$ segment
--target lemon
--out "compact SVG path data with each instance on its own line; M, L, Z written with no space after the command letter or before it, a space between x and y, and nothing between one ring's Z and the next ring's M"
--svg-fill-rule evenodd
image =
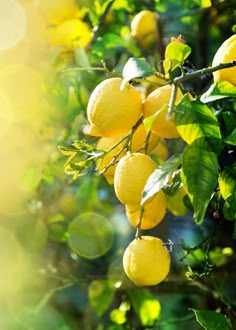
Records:
M224 41L217 51L213 59L212 65L213 67L223 63L231 62L236 60L236 34L235 34L231 36L231 37ZM227 81L233 84L234 85L236 85L236 67L233 67L229 68L223 69L213 72L214 82L217 82L223 80Z
M125 148L122 152L121 150L124 146L124 142L119 143L116 147L106 154L102 158L97 161L97 165L96 170L99 172L103 171L112 161L114 156L121 151L121 152L117 158L117 161L125 155L126 151ZM102 137L98 140L97 145L97 150L101 150L106 151L110 150L113 146L117 144L121 138L108 138ZM105 177L109 184L113 184L114 182L114 175L117 164L113 164L107 168L103 175Z
M176 128L174 121L174 113L169 120L167 119L168 107L170 101L172 90L172 85L166 85L158 88L148 95L146 99L143 103L143 113L144 119L153 115L158 111L159 111L151 126L151 131L152 131L159 136L166 139L175 138L179 137L179 134ZM179 89L177 96L177 102L181 99L182 95Z
M145 143L147 136L147 132L145 129L144 125L141 123L138 127L136 131L134 133L132 137L130 149L130 151L135 152L140 151L144 151ZM155 134L151 132L150 131L150 136L148 140L147 148L146 149L147 153L150 153L157 145L159 143L160 137Z
M127 276L138 286L152 286L156 285L164 280L167 276L170 270L170 255L166 248L165 248L161 239L151 236L142 236L141 239L134 239L128 246L125 250L123 257L123 264L124 270Z
M40 0L39 3L39 10L42 15L49 25L56 25L61 23L65 20L71 18L75 15L77 8L76 4L76 0L49 0L51 1L45 0Z
M131 22L131 36L138 38L142 38L150 34L151 34L155 33L157 26L157 17L158 17L156 13L149 10L143 10L136 14Z
M142 197L142 193L147 180L156 168L156 164L148 155L141 153L128 153L123 157L122 157L117 165L115 172L114 181L114 187L117 198L124 204L140 204Z
M151 153L152 155L157 157L160 162L164 162L168 157L169 152L168 151L168 146L166 140L162 139L161 138L159 142L156 146L152 151Z
M79 46L84 47L88 44L91 38L91 32L89 26L84 22L79 19L75 18L73 18L64 21L58 25L49 29L48 32L49 37L49 41L52 46L60 46L64 49L74 49Z
M141 115L142 109L142 101L141 94L131 85L127 85L121 90L122 78L108 78L97 85L90 96L87 108L87 115L90 126L89 134L93 136L102 136L112 138L118 137L127 134L130 130L137 122Z
M141 229L146 230L154 228L156 226L163 220L166 213L166 206L167 208L166 198L164 193L161 189L150 202L144 205L144 206L141 223ZM136 228L139 222L140 216L140 211L141 209L139 205L137 209L134 209L134 206L129 207L129 205L126 205L126 214L129 221L132 226Z

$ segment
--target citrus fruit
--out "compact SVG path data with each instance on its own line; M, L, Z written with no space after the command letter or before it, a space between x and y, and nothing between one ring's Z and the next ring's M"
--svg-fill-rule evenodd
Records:
M91 36L91 32L89 26L84 22L79 19L75 18L73 18L64 21L58 25L49 29L48 32L49 37L49 41L52 46L60 46L65 49L74 49L79 46L84 47L89 43Z
M117 153L121 152L117 158L117 160L118 160L124 156L126 152L125 149L122 152L121 150L124 146L124 142L122 142L119 144L97 161L97 171L100 172L102 171L110 164ZM102 137L98 140L97 145L97 150L101 150L106 151L110 150L113 146L117 144L121 138L108 138ZM103 175L105 177L109 184L113 184L114 182L114 175L117 164L113 164L107 168Z
M156 117L153 122L151 126L151 130L160 137L169 139L172 138L176 138L180 136L176 128L174 121L174 114L172 114L171 118L167 120L168 106L170 101L172 90L172 85L166 85L158 88L148 95L146 99L143 103L143 114L144 118L146 118L156 114ZM177 96L177 102L181 99L182 95L179 89Z
M140 38L140 39L145 36L155 33L157 25L157 17L158 17L156 13L149 10L143 10L138 13L138 14L134 16L133 20L131 22L131 34L133 37Z
M144 125L141 123L138 127L136 131L134 133L132 137L130 149L132 152L143 151L144 151L146 139L147 137L147 132L145 129ZM148 143L147 145L146 152L149 153L156 147L159 142L160 139L161 138L152 132L150 132L150 136L147 142Z
M169 272L170 268L170 255L163 243L161 239L151 236L142 236L141 239L135 239L129 244L124 253L123 258L123 264L124 270L127 276L138 286L152 286L157 284L163 281L167 276Z
M77 7L76 6L76 0L49 0L51 1L45 0L40 0L39 3L39 9L42 15L47 22L48 24L55 25L62 23L65 19L72 18L73 16L76 12Z
M162 221L165 215L166 211L166 198L164 193L161 189L150 202L144 205L140 229L146 230L154 228L157 225ZM140 205L139 204L137 210L136 208L135 210L133 206L126 205L126 214L128 219L132 226L136 228L139 222L141 209Z
M231 37L224 41L217 51L213 59L212 66L213 67L218 65L222 63L227 63L236 60L236 34L235 34L231 36ZM223 80L227 81L233 84L234 85L236 85L236 67L233 67L229 68L223 69L213 72L214 82L217 82Z
M166 140L162 139L161 138L159 142L156 146L152 151L151 153L155 158L155 155L160 162L164 162L168 157L168 146Z
M124 204L140 204L142 197L142 193L145 186L147 180L154 170L155 170L156 166L155 162L147 155L142 153L128 153L123 157L122 157L117 165L115 172L114 181L114 187L117 198Z
M142 109L142 101L141 94L131 85L127 85L121 90L122 79L117 77L118 78L110 78L103 81L94 89L89 99L87 110L87 114L90 125L90 129L89 134L93 136L102 136L112 138L118 137L127 134L136 123L141 115Z

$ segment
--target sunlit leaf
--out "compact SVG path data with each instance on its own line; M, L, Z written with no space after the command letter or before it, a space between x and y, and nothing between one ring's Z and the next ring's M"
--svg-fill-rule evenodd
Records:
M231 221L235 221L236 219L236 191L234 190L232 194L226 199L223 208L223 214L225 218L226 219Z
M165 51L165 59L170 61L171 63L171 69L173 70L183 63L185 59L189 56L191 52L191 48L187 45L177 41L173 41L168 44Z
M82 257L86 258L91 259L99 257L103 255L111 248L113 241L114 236L112 224L109 220L102 216L96 213L91 212L87 212L80 215L71 222L68 229L69 239L68 243L72 250Z
M224 199L227 199L234 191L236 187L236 166L234 163L234 165L226 167L220 174L219 179L219 187L221 194Z
M182 167L181 178L184 186L192 203L194 211L194 218L196 223L200 224L204 219L205 213L212 197L217 184L218 178L218 161L217 154L209 150L204 147L204 141L200 140L197 140L196 143L186 146L183 152L182 161Z
M216 100L228 97L236 97L236 87L230 83L231 82L221 80L221 81L212 84L208 90L203 94L202 93L201 100L204 104L205 103L211 102Z
M159 300L156 299L154 295L152 295L149 291L143 290L132 290L128 292L131 302L135 310L135 311L139 317L142 325L147 326L152 326L159 317L160 315L161 310L161 306Z
M97 316L101 317L104 313L109 307L111 303L114 296L116 289L113 282L112 282L108 280L95 280L90 283L88 290L89 300L92 307Z
M219 125L216 117L213 113L211 109L206 105L197 100L190 100L188 96L189 95L185 95L180 102L177 107L175 115L175 123L178 131L183 140L189 144L193 143L196 140L203 137L206 138L211 139L211 141L215 141L213 148L219 150L221 137Z
M123 84L127 83L128 82L133 79L138 78L146 77L154 74L155 72L152 68L150 64L145 60L140 58L135 58L133 57L129 59L124 66L122 74L123 78Z
M63 155L68 156L72 156L77 154L77 150L74 148L68 147L58 146L58 148Z
M226 318L222 313L215 312L210 310L195 310L193 309L194 314L195 312L196 319L203 327L206 330L230 330L230 328Z
M166 161L157 167L157 168L151 175L148 179L143 191L143 193L142 204L143 204L147 201L161 189L167 184L174 170L180 165L181 161L181 155L173 155Z

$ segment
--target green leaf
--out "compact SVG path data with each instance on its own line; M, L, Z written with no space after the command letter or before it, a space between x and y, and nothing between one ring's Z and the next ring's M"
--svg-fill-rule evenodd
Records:
M152 115L144 119L143 122L145 129L147 132L150 131L152 125L155 120L159 115L162 111L166 110L167 106L163 106L162 108L157 111Z
M213 152L206 149L204 145L204 140L200 139L194 143L185 147L182 157L182 166L181 179L191 201L194 211L194 218L196 223L200 224L204 219L205 213L212 197L215 189L217 185L218 177L218 161L217 154Z
M183 140L189 144L193 143L196 140L203 137L209 139L209 141L213 141L213 148L219 150L221 146L221 137L219 125L216 117L208 106L204 104L198 100L190 100L187 93L182 99L178 105L176 110L175 117L175 123L178 131Z
M226 144L230 144L231 145L236 146L236 128L235 128L230 135L225 138L224 141Z
M71 249L76 253L82 257L86 258L91 259L99 257L103 255L110 250L113 243L114 233L112 224L104 217L96 213L92 212L87 212L80 215L71 222L68 229L69 238L68 242Z
M222 196L225 200L231 196L235 190L236 186L236 164L234 164L232 165L227 167L220 173L219 180L219 186L220 192Z
M161 189L167 184L174 170L178 167L181 162L181 155L173 155L166 161L157 167L157 168L151 175L148 179L143 191L142 205L147 201Z
M232 221L236 221L236 191L234 190L232 194L226 199L223 208L223 214L226 219Z
M201 101L204 103L211 102L220 99L228 97L236 97L236 87L227 81L222 81L224 80L220 81L211 85L209 89L201 96Z
M74 148L72 147L68 147L58 146L59 151L64 155L67 156L74 156L76 155L78 151Z
M130 299L135 311L139 317L140 321L143 326L150 326L154 325L155 321L159 318L161 310L161 306L159 301L150 292L146 290L142 290L136 289L135 290L131 290L128 292Z
M230 328L226 318L222 313L218 313L213 311L207 310L194 310L193 308L194 314L195 312L196 319L204 328L206 330L230 330Z
M124 66L122 74L123 78L123 83L121 87L122 89L123 84L125 84L131 80L137 78L141 78L149 76L154 74L155 72L149 63L143 59L139 58L135 58L133 57L128 60Z
M165 59L170 61L171 63L171 69L172 71L180 65L183 64L184 60L189 56L191 52L191 48L187 45L177 41L173 41L168 44L165 51Z
M97 316L101 317L104 313L109 307L113 299L116 289L114 283L108 280L95 280L90 283L88 290L88 294L90 303Z

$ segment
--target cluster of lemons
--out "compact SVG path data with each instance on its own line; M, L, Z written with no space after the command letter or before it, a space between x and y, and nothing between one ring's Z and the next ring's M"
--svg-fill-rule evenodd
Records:
M92 32L90 26L82 20L82 14L78 7L76 0L41 0L39 4L39 10L41 14L44 18L48 25L47 34L47 38L49 41L50 45L60 47L62 51L71 51L75 50L79 46L86 47L90 40L92 35Z
M167 114L173 86L168 84L155 88L144 96L131 84L127 83L123 86L121 77L115 77L104 80L96 86L89 99L87 110L87 116L89 124L88 135L100 137L97 144L97 149L105 151L103 157L97 161L97 171L103 173L109 183L114 185L114 190L117 197L125 207L127 217L131 225L139 230L146 230L154 228L164 219L167 208L167 197L161 189L145 205L141 205L143 191L148 178L154 172L156 165L151 156L152 152L162 139L172 139L180 137L174 121L174 114L167 120ZM137 285L155 285L163 281L167 276L170 270L170 254L160 238L146 235L137 235L124 251L123 260L124 271L131 280ZM151 33L155 33L158 19L155 13L148 11L143 11L133 18L131 25L131 34L136 38L142 39ZM232 56L235 52L236 39L235 34L221 46L214 59L213 66L218 64L235 60ZM225 80L235 83L235 67L214 72L214 81ZM145 131L144 120L155 114L155 118L151 123L149 134ZM176 99L176 104L183 96L179 89Z
M170 120L167 120L167 112L172 90L172 85L166 85L156 88L144 99L138 89L128 83L123 87L121 78L113 77L105 80L96 86L90 96L87 108L87 116L89 124L88 135L100 137L97 143L97 149L105 151L104 156L97 161L97 171L103 173L109 183L114 185L114 190L117 197L125 207L127 218L132 226L144 230L152 229L160 223L165 217L167 206L166 196L162 190L155 194L145 205L141 207L142 193L148 178L154 171L157 165L152 159L151 154L163 139L171 139L180 136L175 126L173 114ZM123 261L125 271L129 278L137 285L155 285L165 279L170 270L170 255L160 238L145 235L134 239L125 251ZM146 132L143 120L159 111L159 114L152 123L150 133ZM178 92L177 101L181 98L182 94Z

